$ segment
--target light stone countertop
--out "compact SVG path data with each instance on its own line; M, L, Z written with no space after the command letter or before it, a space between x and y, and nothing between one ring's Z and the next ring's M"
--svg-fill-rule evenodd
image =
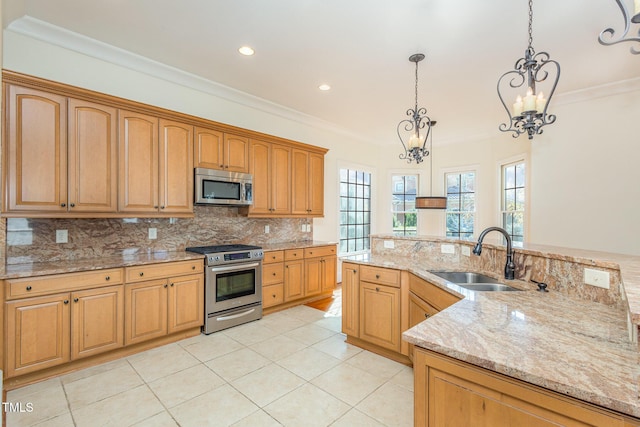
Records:
M428 260L417 267L386 256L366 256L343 257L343 261L406 270L464 299L403 333L403 339L418 346L524 381L604 407L640 418L640 356L637 345L629 341L626 310L621 308L584 300L554 292L543 293L533 290L530 283L519 281L499 281L528 291L522 292L476 292L467 290L431 274L428 270L443 270L442 265L430 264Z
M309 240L307 241L288 242L274 243L268 243L260 245L264 251L272 251L294 249L316 247L321 246L334 245L334 246L338 243L334 242L318 241Z

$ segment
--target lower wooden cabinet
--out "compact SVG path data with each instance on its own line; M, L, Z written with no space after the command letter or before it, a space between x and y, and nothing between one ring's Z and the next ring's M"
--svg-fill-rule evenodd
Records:
M292 261L285 261L284 268L285 266L284 279L284 301L287 302L295 300L304 297L304 259Z
M263 308L269 308L283 303L284 301L284 259L284 250L276 251L266 252L264 258L263 264L262 285L262 302Z
M434 427L445 426L539 427L546 426L627 426L638 425L639 420L632 420L625 416L500 374L420 348L416 347L414 362L415 389L414 394L414 425Z
M360 287L360 329L359 338L379 346L393 351L400 352L401 337L400 322L400 289L396 287L388 286L366 282L361 282Z
M6 368L8 377L25 374L117 348L123 346L123 286L116 286L10 301L6 303L7 317L7 353Z
M358 338L359 332L359 265L343 262L342 267L342 331L344 334Z

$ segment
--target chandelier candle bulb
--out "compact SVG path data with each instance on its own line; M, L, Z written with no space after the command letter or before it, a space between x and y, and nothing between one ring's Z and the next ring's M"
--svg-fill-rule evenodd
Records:
M523 102L523 107L524 111L532 111L536 110L536 98L530 86L527 91L527 95L524 97Z
M640 14L640 0L635 0L634 2L635 10L634 14L636 15Z
M409 149L418 148L422 145L419 137L417 134L413 134L409 141L408 147Z
M523 111L523 103L522 98L519 94L516 99L516 101L513 105L513 116L516 117L521 115Z
M542 92L540 92L537 97L536 102L536 110L541 113L544 111L546 104L547 101L546 100Z

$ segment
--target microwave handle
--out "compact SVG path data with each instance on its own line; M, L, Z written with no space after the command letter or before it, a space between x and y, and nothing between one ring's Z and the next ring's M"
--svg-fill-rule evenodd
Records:
M241 183L241 189L240 194L241 192L240 198L243 203L245 200L245 193L246 189L245 187L245 183Z

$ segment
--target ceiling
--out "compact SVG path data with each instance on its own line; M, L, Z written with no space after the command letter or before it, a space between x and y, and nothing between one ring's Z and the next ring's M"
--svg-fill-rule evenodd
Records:
M414 64L407 60L416 51L427 55L419 67L419 103L438 124L434 133L434 142L453 142L500 134L497 126L505 120L506 114L496 94L497 79L512 68L527 46L528 3L524 0L492 0L457 2L448 0L109 0L3 0L3 16L5 29L14 20L26 15L171 66L320 119L372 143L397 144L396 126L414 102ZM538 51L546 51L559 62L562 69L555 100L561 95L624 80L640 78L640 55L629 54L630 42L605 48L597 42L598 33L608 26L623 31L621 14L614 0L536 0L534 4L533 47ZM257 53L251 57L242 57L236 50L243 45L251 45ZM318 90L320 83L329 83L333 89L325 93Z

